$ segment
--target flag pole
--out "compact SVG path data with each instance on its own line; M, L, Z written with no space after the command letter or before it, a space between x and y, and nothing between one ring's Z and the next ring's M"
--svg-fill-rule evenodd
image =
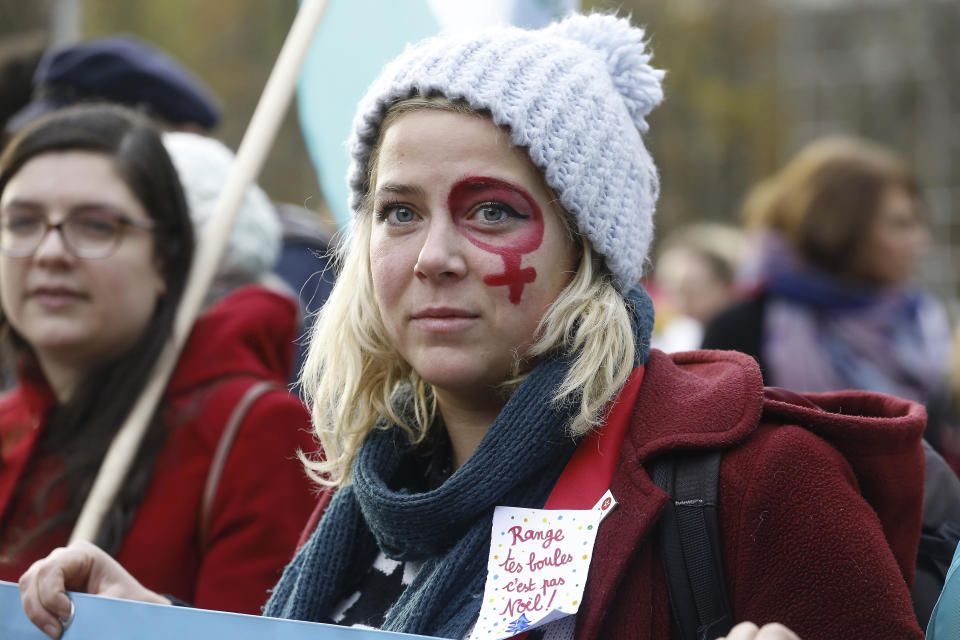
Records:
M124 423L113 439L71 535L71 541L94 539L127 474L197 316L222 257L240 205L247 190L259 173L289 105L301 66L322 18L329 0L303 0L263 91L237 152L236 158L198 244L191 270L176 316L171 337L154 366L152 374Z

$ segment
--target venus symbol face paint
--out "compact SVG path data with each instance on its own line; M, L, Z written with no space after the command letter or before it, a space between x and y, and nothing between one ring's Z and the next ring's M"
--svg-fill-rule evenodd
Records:
M520 187L494 178L480 177L468 177L452 186L448 199L448 207L459 229L470 242L482 250L499 255L503 261L504 269L502 273L486 275L482 281L490 287L508 286L510 302L516 305L520 303L525 285L535 282L537 275L534 267L521 268L523 254L530 254L539 247L543 239L544 227L542 212L533 197ZM487 210L501 213L504 217L494 222L482 217Z

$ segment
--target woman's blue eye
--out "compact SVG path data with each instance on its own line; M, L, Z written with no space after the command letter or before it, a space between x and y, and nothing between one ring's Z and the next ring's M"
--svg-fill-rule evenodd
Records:
M388 212L395 222L402 223L410 222L414 219L414 215L413 211L405 207L394 207Z
M477 206L477 212L482 221L491 223L504 221L508 218L523 218L527 217L516 212L513 208L501 203L485 203Z
M412 222L416 218L416 214L412 208L403 205L391 204L385 204L376 208L376 216L379 221L389 224L406 224Z
M506 212L501 208L489 206L484 206L481 210L481 214L484 220L490 222L496 222L506 217Z

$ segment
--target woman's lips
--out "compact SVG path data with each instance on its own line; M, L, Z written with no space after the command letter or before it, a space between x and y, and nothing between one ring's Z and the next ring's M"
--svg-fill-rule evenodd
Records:
M77 291L68 288L60 287L39 287L29 292L29 298L40 306L44 308L53 310L66 308L75 304L85 297Z
M438 333L451 333L465 330L470 328L477 322L479 315L464 309L441 307L422 309L411 315L411 324L423 330Z

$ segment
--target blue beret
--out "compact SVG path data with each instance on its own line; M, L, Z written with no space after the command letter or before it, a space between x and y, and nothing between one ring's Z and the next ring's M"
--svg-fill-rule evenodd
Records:
M7 129L14 131L44 113L82 101L102 100L134 107L146 107L149 113L173 125L193 124L205 129L212 129L220 120L220 109L214 98L198 79L170 56L138 40L125 36L116 36L68 46L48 51L41 60L34 76L34 100L11 118Z

